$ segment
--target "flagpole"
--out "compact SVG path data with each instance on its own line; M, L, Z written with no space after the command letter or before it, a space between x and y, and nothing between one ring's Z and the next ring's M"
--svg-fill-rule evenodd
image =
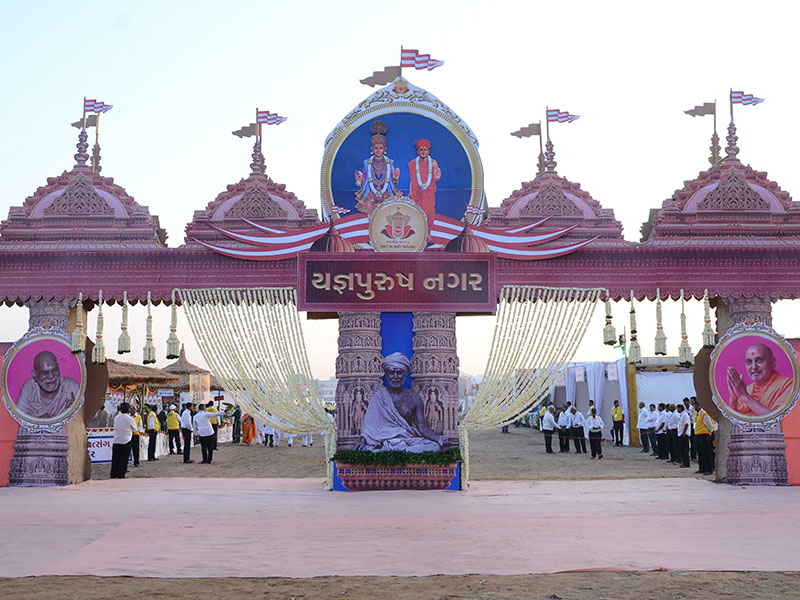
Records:
M539 122L539 126L540 150L540 154L543 154L543 146L541 132L541 122ZM549 134L549 129L548 131L548 136Z
M717 122L716 118L717 102L715 98L714 107L714 120L713 122L714 132L716 135L717 129Z
M86 98L84 95L83 108L83 127L85 130L86 124Z
M731 123L735 122L734 121L733 116L733 108L732 91L732 87L729 91L730 111L730 115Z
M95 137L95 148L93 149L92 164L92 169L94 173L99 172L99 163L99 128L100 112L98 112L96 116Z
M544 173L545 168L544 167L544 160L543 145L541 131L541 120L539 123L539 135L540 153L537 160L537 173L540 174Z
M400 68L399 66L400 72L400 77L402 77L403 59L403 45L401 45L401 53Z
M549 107L546 107L546 127L547 137L548 141L550 141L549 132Z

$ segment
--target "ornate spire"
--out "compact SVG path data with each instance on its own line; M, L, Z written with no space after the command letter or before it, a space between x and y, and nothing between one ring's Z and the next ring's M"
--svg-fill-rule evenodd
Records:
M264 175L266 169L265 164L264 157L261 151L261 146L260 139L256 138L253 149L252 157L253 161L250 166L253 174Z
M557 165L556 161L554 160L555 154L552 141L548 138L546 144L545 159L546 159L544 164L547 171L555 172L555 168Z
M88 148L87 137L88 139L87 133L85 128L82 128L79 134L79 141L77 145L78 153L74 155L76 161L78 166L85 166L86 161L89 159L89 155L85 152Z
M736 128L735 124L732 119L728 127L728 134L726 138L728 145L725 149L727 158L735 158L739 151L737 144L738 138L736 134Z

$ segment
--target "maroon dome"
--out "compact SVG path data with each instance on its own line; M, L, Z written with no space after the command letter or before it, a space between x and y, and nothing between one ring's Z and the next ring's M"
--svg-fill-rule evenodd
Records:
M468 253L487 253L491 251L483 240L474 236L467 223L459 235L447 243L444 249L445 252Z
M355 252L354 245L341 236L332 223L329 230L320 238L313 243L309 249L310 252Z

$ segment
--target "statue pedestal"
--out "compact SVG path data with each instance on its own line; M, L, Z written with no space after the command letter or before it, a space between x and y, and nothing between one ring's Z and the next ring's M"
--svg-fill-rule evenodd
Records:
M10 463L9 476L9 486L18 486L40 487L68 485L68 456L69 446L67 433L31 433L28 429L20 427L14 447L14 455Z
M334 490L341 491L378 491L401 490L460 490L460 461L447 465L411 464L400 466L360 465L352 465L335 461L334 466Z
M783 433L779 425L769 429L746 430L737 426L733 426L728 447L729 454L726 462L727 476L727 483L734 485L767 485L771 486L788 485L788 473L786 457L786 446Z

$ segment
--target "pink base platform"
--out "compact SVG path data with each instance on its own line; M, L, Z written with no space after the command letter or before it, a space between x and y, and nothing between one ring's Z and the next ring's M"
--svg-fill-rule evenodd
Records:
M353 494L324 492L321 479L185 479L96 480L79 485L53 489L0 488L0 576L57 575L126 575L142 577L274 576L305 577L339 575L523 574L596 569L631 570L800 570L800 487L740 488L694 479L575 481L477 481L468 492L382 491ZM202 551L208 560L184 560L179 557Z

